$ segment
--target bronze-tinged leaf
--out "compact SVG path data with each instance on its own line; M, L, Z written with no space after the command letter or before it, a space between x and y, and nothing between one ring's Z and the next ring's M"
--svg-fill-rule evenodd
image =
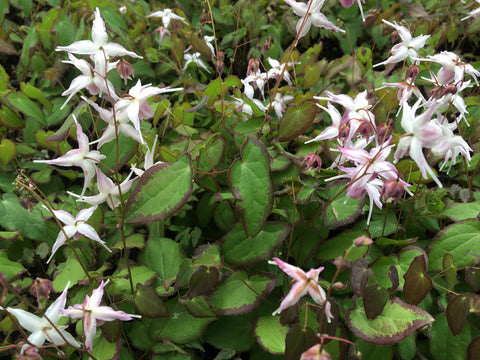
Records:
M468 267L465 271L465 280L468 285L476 292L480 289L480 270L472 267Z
M167 308L160 296L157 294L153 288L141 284L137 284L134 299L135 308L137 313L144 317L151 318L166 317L170 316Z
M457 277L457 270L454 264L454 260L453 256L449 253L446 253L443 258L442 265L445 276L445 278L447 283L448 289L453 290L455 286L458 282Z
M432 288L432 280L426 272L428 265L427 266L426 256L423 254L414 258L408 270L403 277L404 277L405 281L404 286L404 297L406 302L413 305L417 305L422 301Z
M285 351L285 360L296 360L300 359L301 355L310 348L316 344L319 340L314 331L309 327L304 327L298 323L291 326L286 336L285 342L286 346Z
M190 43L194 49L202 55L207 59L211 60L213 59L213 55L203 36L202 37L201 32L200 30L198 31L193 31L191 34L190 39Z
M480 315L480 295L469 293L468 296L470 301L469 304L469 311L470 313L474 313L478 315Z
M478 356L480 353L480 336L473 339L472 340L468 346L467 351L467 360L478 360Z
M446 311L446 316L448 325L454 336L459 335L465 325L466 319L469 313L470 305L470 300L468 296L464 295L458 295L452 300L448 303Z
M390 280L392 283L392 287L389 288L388 291L391 292L395 291L398 287L399 286L399 282L398 271L396 267L392 264L391 266L390 264L388 276Z
M284 115L279 124L278 131L278 140L282 142L294 139L310 127L318 113L319 109L315 101L308 99L298 105L291 104Z
M217 283L219 279L219 270L215 267L202 265L195 270L192 275L190 279L189 286L186 296L191 299L195 297L209 293L214 287Z
M376 284L370 284L365 290L363 301L364 308L367 319L372 320L382 313L388 299L388 293L387 289Z
M358 258L353 264L350 273L350 285L355 295L360 298L363 298L364 296L365 289L368 283L369 276L372 274L372 270L368 268L368 261L364 258Z

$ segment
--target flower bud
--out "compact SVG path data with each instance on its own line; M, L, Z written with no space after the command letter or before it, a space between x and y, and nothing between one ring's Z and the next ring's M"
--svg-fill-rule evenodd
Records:
M220 77L223 73L224 69L224 62L222 60L218 59L215 62L215 66L218 77L219 75Z
M42 358L38 353L36 349L32 346L29 346L24 352L16 357L17 360L42 360Z
M454 84L450 84L444 88L442 92L442 97L448 94L452 94L453 95L457 93L457 86Z
M435 98L439 99L441 97L442 87L440 86L435 86L431 92L430 94L430 98Z
M345 8L351 7L354 4L355 0L340 0L341 5Z
M264 41L263 46L265 52L268 52L271 46L271 41L269 36L267 39L267 40Z
M307 165L306 170L310 170L310 169L319 171L321 169L322 161L319 155L318 155L314 153L310 153L306 155L302 163L302 164L306 163Z
M380 197L383 197L384 201L384 202L388 202L392 201L396 204L399 199L403 196L404 190L404 186L397 180L390 179L390 180L385 181L381 192Z
M413 65L410 65L406 72L405 77L405 81L407 81L414 82L419 73L419 66L417 65L411 64Z
M371 245L373 242L373 240L372 239L365 236L362 236L355 239L354 244L356 247L367 246Z
M389 120L389 122L385 124L381 124L378 126L377 127L377 136L380 141L384 141L389 138L392 132L392 128Z
M350 128L348 124L341 124L339 128L339 133L338 138L341 139L347 138L349 136Z
M251 74L256 74L259 69L260 64L259 59L257 59L251 58L248 63L247 71L246 76L248 76Z
M116 69L118 74L124 81L125 85L127 84L127 80L130 80L134 74L134 70L132 65L127 61L123 59L121 59L117 62Z
M48 280L49 279L44 279L37 277L34 281L30 288L30 293L34 296L36 297L39 303L42 298L47 300L49 298L49 294L53 291L52 281Z
M320 344L316 344L303 353L302 354L300 360L330 360L332 359L328 352L325 351Z

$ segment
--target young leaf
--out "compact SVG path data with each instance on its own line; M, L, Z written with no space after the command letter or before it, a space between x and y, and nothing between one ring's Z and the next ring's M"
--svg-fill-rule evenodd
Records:
M350 273L350 285L355 295L360 298L363 298L366 287L368 283L369 276L372 275L372 270L368 268L368 263L365 258L358 258L353 264Z
M388 300L381 315L372 320L368 320L360 299L357 300L357 307L347 310L346 317L347 325L352 332L359 338L370 343L380 345L388 345L397 343L412 333L417 329L434 321L434 318L429 314L416 306L410 305L395 297Z
M363 302L365 313L367 319L372 320L382 313L386 303L388 299L388 291L383 287L379 286L375 284L370 284L365 290Z
M446 311L446 317L448 325L454 336L459 335L463 328L464 328L467 317L470 311L470 300L469 296L463 295L456 295L453 299L449 301Z
M454 336L448 327L445 313L441 313L436 317L432 327L430 341L429 341L432 358L438 360L461 360L465 359L467 352L467 347L471 339L471 330L468 321L459 335Z
M281 142L288 141L294 139L310 127L319 111L316 101L312 101L311 98L303 101L299 106L293 105L288 107L286 112L280 122L278 132L278 140Z
M404 293L405 301L410 304L415 305L419 304L425 297L428 294L432 287L432 281L430 277L426 272L427 268L426 256L422 254L414 258L408 270L403 277L404 277L405 281L404 286Z
M286 336L285 345L285 360L297 360L301 358L302 353L306 351L311 347L316 344L319 340L312 328L303 326L297 323L291 326Z
M168 317L169 313L167 308L163 301L158 294L156 294L153 288L140 284L136 284L136 292L134 298L136 312L142 316L149 318Z

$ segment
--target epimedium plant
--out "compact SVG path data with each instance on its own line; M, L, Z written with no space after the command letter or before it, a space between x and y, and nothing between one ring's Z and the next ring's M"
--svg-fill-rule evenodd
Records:
M178 1L174 3L90 1L10 1L0 4L1 59L0 226L1 331L6 335L1 349L18 358L187 359L250 359L397 358L474 359L480 347L479 306L478 172L476 36L478 32L477 4L451 2L295 1Z

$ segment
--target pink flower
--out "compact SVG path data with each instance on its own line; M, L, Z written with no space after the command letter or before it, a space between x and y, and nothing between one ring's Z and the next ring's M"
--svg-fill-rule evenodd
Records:
M21 327L22 327L31 333L27 340L28 342L22 346L20 353L23 354L26 349L30 346L29 343L37 347L42 346L46 340L58 346L64 345L66 342L71 345L79 348L80 344L74 339L72 335L65 330L69 326L63 325L56 325L62 316L61 312L64 308L66 303L67 290L71 282L68 282L63 292L49 307L45 312L44 317L41 318L31 313L21 309L13 308L9 307L5 309L0 306L0 310L5 310L16 317Z
M183 90L180 88L162 88L152 87L151 84L143 85L141 84L141 80L138 80L137 84L130 89L128 95L122 97L116 102L116 111L125 111L135 128L138 132L143 144L143 138L141 134L140 121L141 120L153 117L153 112L147 100L151 97L163 93Z
M290 291L281 303L280 307L272 315L280 314L282 311L298 302L302 297L308 294L318 304L325 307L325 312L328 317L333 319L330 309L331 305L327 300L325 292L318 283L319 274L323 271L323 267L316 269L311 269L306 273L299 268L291 265L275 257L273 259L278 266L289 276L293 278L295 282Z
M103 295L104 283L102 279L100 286L92 292L92 296L90 298L87 294L83 303L84 304L77 304L66 309L59 309L65 316L77 319L83 319L83 328L85 336L85 347L88 351L92 350L93 339L96 333L96 328L101 325L106 321L118 320L127 321L131 320L135 317L139 318L141 316L128 314L122 311L116 311L107 306L100 306Z
M96 205L87 209L84 209L79 212L75 218L68 212L61 210L50 210L56 218L65 224L59 233L55 242L52 248L52 253L46 264L50 262L58 248L63 245L68 237L77 240L84 236L101 244L109 251L111 251L100 238L94 228L85 222L92 216L97 207Z
M284 0L291 7L295 14L301 17L298 22L296 27L297 33L297 38L299 39L306 35L310 29L312 24L317 27L321 27L332 30L336 32L343 32L345 31L337 27L327 19L325 15L320 12L320 10L326 0L310 0L307 4L303 3L299 3L294 0Z
M391 55L386 61L373 65L373 67L384 65L391 63L397 63L409 58L411 62L415 61L419 58L417 50L424 47L426 41L431 35L421 35L417 37L413 38L411 34L407 28L403 26L398 25L396 22L392 23L385 20L381 20L386 24L396 29L402 41L391 48L391 52L390 50Z
M341 5L346 8L352 6L355 1L355 0L340 0ZM358 4L361 12L362 20L363 21L365 21L365 19L361 2L361 0L356 0ZM365 0L363 0L363 3L365 3Z
M77 127L77 139L79 148L68 151L66 154L56 159L50 160L34 160L34 162L68 167L71 166L78 166L84 171L85 181L81 196L84 194L95 174L96 165L100 160L105 159L105 155L100 154L100 152L95 150L90 151L88 137L83 133L81 125L78 122L74 114L73 117Z

